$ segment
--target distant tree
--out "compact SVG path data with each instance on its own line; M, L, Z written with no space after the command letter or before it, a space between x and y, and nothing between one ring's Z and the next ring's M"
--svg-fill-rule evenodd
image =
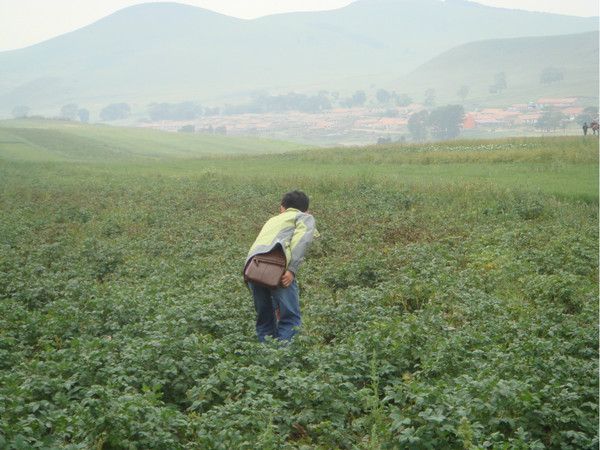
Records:
M553 109L548 109L541 115L537 122L535 126L540 129L547 131L554 131L560 127L567 118L561 111Z
M60 117L64 119L71 120L76 120L78 116L78 112L79 108L78 108L77 104L72 103L70 104L63 105L60 112Z
M463 85L458 89L457 94L461 99L464 102L470 91L470 87L466 85Z
M386 90L384 89L379 89L376 93L376 97L379 103L383 104L387 104L390 100L392 98L392 94Z
M214 133L217 134L225 135L227 134L227 130L226 126L219 126L214 129Z
M203 112L203 109L201 105L197 103L188 101L189 102L184 102L173 105L172 110L172 115L175 120L190 120L201 116Z
M182 126L178 130L178 132L183 133L194 133L195 131L195 126L190 124Z
M220 108L218 107L206 107L204 110L204 115L206 116L210 116L219 115L220 113Z
M283 112L292 110L311 113L316 113L324 110L331 109L332 105L327 96L322 93L310 96L293 92L287 94L274 96L266 94L255 96L249 104L234 106L228 105L225 109L225 113L229 114L250 113Z
M432 132L433 136L439 139L451 139L459 136L461 131L465 113L464 109L462 105L446 105L448 106L438 107L432 111L429 116L429 123L432 128Z
M100 115L101 120L106 121L122 120L128 117L131 111L130 106L126 103L114 103L107 106L101 110Z
M431 107L435 105L435 101L436 93L435 89L430 88L425 91L424 98L424 105Z
M77 113L79 120L83 123L88 123L89 121L89 117L90 115L89 110L88 110L84 108L80 108Z
M363 106L367 99L366 93L362 90L358 90L350 97L344 98L339 101L340 106L347 108L351 108L357 106Z
M226 115L232 114L253 113L283 112L291 110L312 113L316 113L324 110L331 109L332 105L326 93L322 91L317 95L308 95L292 92L282 95L271 95L267 93L262 93L254 95L250 103L238 105L225 105L221 112Z
M577 122L581 124L586 123L589 125L593 120L598 120L598 114L599 110L597 106L593 106L591 107L586 107L581 114L577 116Z
M403 93L401 94L394 94L395 102L397 106L404 107L410 105L413 101L411 97L407 94Z
M414 141L424 141L427 137L427 130L429 119L429 113L426 109L411 115L408 121L408 129Z
M502 90L507 88L508 87L507 82L507 78L505 72L500 72L495 75L495 83L498 88L502 89Z
M170 109L168 103L153 103L148 106L148 112L149 116L152 121L162 120L166 120L170 119Z
M392 139L389 137L379 137L377 141L377 145L381 145L388 144L392 142Z
M203 108L199 104L192 102L182 102L180 103L153 103L149 105L148 112L151 120L155 121L158 120L191 120L201 116L203 112Z
M15 106L12 110L12 114L14 118L23 118L27 117L30 111L30 109L28 106L20 105L19 106Z
M389 108L385 110L382 115L384 117L389 117L391 118L398 117L400 114L398 110L394 108Z
M540 77L540 83L547 84L556 82L564 80L564 74L562 70L558 68L552 67L547 67L542 70Z
M361 90L357 91L353 94L352 99L353 106L363 106L365 103L367 98L365 92Z
M495 74L494 79L494 84L490 86L489 90L491 94L492 93L500 93L505 89L507 88L507 80L505 72L500 72Z
M339 100L339 105L344 108L351 108L353 105L352 98L350 97L346 98L343 98Z
M306 107L305 111L310 112L318 112L331 109L332 108L332 104L327 94L321 92L315 96L309 96L306 101Z

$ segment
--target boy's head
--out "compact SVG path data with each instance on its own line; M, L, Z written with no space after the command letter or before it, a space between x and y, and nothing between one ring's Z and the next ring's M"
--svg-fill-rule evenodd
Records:
M293 208L297 209L305 213L308 209L309 203L309 199L307 195L303 192L295 190L287 193L284 195L281 201L281 205L284 209Z

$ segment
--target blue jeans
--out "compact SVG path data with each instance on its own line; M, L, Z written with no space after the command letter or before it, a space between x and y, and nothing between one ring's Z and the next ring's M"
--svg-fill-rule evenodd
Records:
M256 322L256 333L260 342L264 342L266 336L270 336L279 340L289 341L297 333L296 328L301 325L301 319L297 284L295 279L290 286L286 288L281 287L272 290L262 286L249 283L249 286L253 294L254 302L257 315ZM279 307L280 314L279 321L277 321L276 310Z

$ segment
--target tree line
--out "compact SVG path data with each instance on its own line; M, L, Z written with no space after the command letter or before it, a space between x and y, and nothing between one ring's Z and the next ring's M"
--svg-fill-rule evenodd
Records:
M273 95L263 92L255 94L249 102L238 105L226 105L222 107L204 107L198 103L189 101L177 103L151 103L148 107L147 112L151 120L189 120L204 116L250 113L272 113L292 111L315 113L329 110L336 106L347 108L362 107L367 103L368 95L364 90L357 90L351 95L342 98L339 92L329 92L324 90L315 95L310 95L292 92L287 94ZM374 93L374 99L379 106L404 107L413 103L413 99L407 94L381 88ZM100 111L99 116L102 121L125 120L131 114L131 107L126 103L113 103L106 106ZM90 117L90 111L72 102L61 107L58 118L66 120L78 120L87 124ZM565 74L562 68L550 66L541 70L539 78L540 84L556 83L564 80ZM508 88L508 79L506 73L502 71L494 74L493 83L488 86L489 93L498 94ZM424 92L422 102L428 109L436 105L436 90L431 88ZM12 114L15 118L27 117L31 113L29 106L20 105L13 107ZM471 87L464 83L455 93L464 102L471 92ZM391 117L398 115L393 109L388 109L385 115Z
M408 129L414 141L425 141L430 135L436 139L452 139L459 136L464 122L465 111L463 105L448 105L429 110L423 110L412 114L408 121Z
M54 118L58 119L72 121L79 121L83 123L88 123L90 119L90 111L86 108L80 107L75 103L69 103L61 107L58 115ZM112 103L103 108L98 115L102 121L110 121L127 119L131 112L131 107L126 103ZM14 118L25 118L30 116L31 109L27 106L19 105L12 109L12 114Z

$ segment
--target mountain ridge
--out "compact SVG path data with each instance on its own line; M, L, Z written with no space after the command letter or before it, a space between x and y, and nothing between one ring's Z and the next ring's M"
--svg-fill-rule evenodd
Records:
M289 91L313 86L322 89L352 90L361 88L351 84L339 86L340 80L348 80L378 74L391 80L409 72L436 55L459 44L491 37L516 37L520 33L565 34L582 29L597 31L598 24L587 19L493 8L468 2L428 0L394 2L387 0L362 0L339 9L325 11L277 14L249 20L235 18L198 7L168 2L135 5L116 12L88 26L30 47L0 53L0 106L0 114L7 115L13 106L25 104L39 111L54 109L65 103L73 102L98 108L110 102L121 101L136 103L157 101L210 100L248 96L258 90Z
M426 89L434 89L447 93L440 100L444 102L457 102L456 92L463 85L469 87L468 103L494 103L498 106L509 104L517 97L522 99L527 94L527 101L534 101L541 97L564 96L573 96L598 100L598 72L599 48L597 31L568 35L546 36L483 40L464 44L451 49L438 55L394 83L408 90L412 94L422 93ZM552 68L562 72L565 79L550 83L541 83L540 78L542 70ZM503 72L507 79L507 88L498 93L490 93L489 88L493 83L495 74Z

